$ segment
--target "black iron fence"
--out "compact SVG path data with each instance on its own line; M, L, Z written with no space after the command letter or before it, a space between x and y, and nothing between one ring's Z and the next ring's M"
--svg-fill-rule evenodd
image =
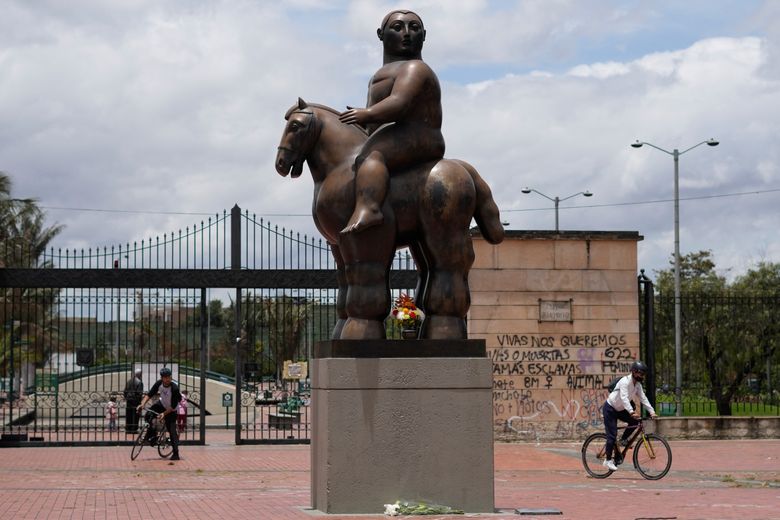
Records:
M334 262L327 243L275 226L235 207L186 229L118 246L37 252L21 244L2 241L0 277L0 322L4 325L0 343L0 422L5 445L34 440L42 444L126 442L124 386L136 367L146 371L146 388L152 385L158 366L173 366L175 379L188 394L189 409L183 435L185 442L205 443L206 426L225 426L226 407L238 442L308 442L309 434L307 365L315 342L329 337L336 320L337 287ZM412 292L417 278L410 254L400 250L391 269L391 290ZM112 396L119 407L118 429L111 427L105 413Z
M780 415L780 294L751 294L708 292L683 292L680 299L682 340L681 344L682 400L682 415ZM677 407L675 391L676 373L674 327L674 295L654 293L651 281L640 277L641 293L640 303L642 354L653 369L653 378L647 385L657 399L656 408L664 415L677 415Z

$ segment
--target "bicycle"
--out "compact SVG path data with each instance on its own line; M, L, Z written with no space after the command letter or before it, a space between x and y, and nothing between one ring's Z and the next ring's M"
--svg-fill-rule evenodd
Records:
M633 447L633 464L635 468L645 479L654 480L660 479L668 473L672 462L672 451L667 441L660 435L653 433L645 433L644 419L634 426L622 426L617 430L632 429L636 430L628 438L624 446L618 439L614 447L614 460L616 465L622 464L628 451ZM595 478L606 478L614 472L603 465L605 459L607 437L604 432L590 434L585 440L581 449L583 465L588 474Z
M133 445L131 452L131 460L135 460L140 453L143 447L147 442L146 437L150 428L154 429L156 435L152 437L153 441L152 445L157 446L157 450L160 457L165 458L170 457L173 451L173 445L171 444L169 434L166 428L164 419L159 417L161 414L151 409L146 409L142 416L145 423L141 429ZM152 415L151 422L147 420L148 414Z

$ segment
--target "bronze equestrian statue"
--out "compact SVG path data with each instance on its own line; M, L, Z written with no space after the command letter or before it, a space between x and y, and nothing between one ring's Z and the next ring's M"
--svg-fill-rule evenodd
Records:
M389 270L396 248L408 246L420 273L415 299L426 315L419 335L426 339L466 339L465 319L470 303L467 275L475 257L468 228L473 217L486 240L495 244L503 241L504 231L489 187L472 166L461 160L443 159L444 141L441 132L440 86L434 72L420 59L425 33L420 17L410 11L393 11L387 15L377 33L384 45L384 66L371 78L367 109L349 109L344 113L299 99L285 114L286 124L278 150L275 169L283 176L299 177L306 160L314 181L313 219L331 246L338 270L339 295L337 305L339 318L332 335L334 339L385 339L384 321L390 310Z

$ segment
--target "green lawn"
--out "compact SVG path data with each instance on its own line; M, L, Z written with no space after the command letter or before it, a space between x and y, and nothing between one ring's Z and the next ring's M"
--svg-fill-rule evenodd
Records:
M776 405L761 403L732 403L731 410L733 416L780 416L780 406ZM683 400L683 416L719 416L714 400L701 399L703 400ZM671 403L659 400L657 407L659 414L663 416L674 416L675 406L673 402Z

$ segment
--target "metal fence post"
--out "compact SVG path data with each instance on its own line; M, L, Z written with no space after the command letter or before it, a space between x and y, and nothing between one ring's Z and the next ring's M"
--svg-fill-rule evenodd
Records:
M234 319L235 357L235 400L236 404L235 409L235 445L241 444L241 397L242 379L241 366L242 362L241 349L241 304L242 292L239 286L235 290ZM231 210L231 270L241 270L241 210L237 204Z
M640 346L644 346L644 361L649 368L649 372L646 382L646 395L652 406L656 408L656 374L655 351L654 318L654 283L645 275L644 270L640 270L639 282L640 294L643 303L642 328L640 336Z
M200 309L200 404L200 425L199 429L200 435L200 444L205 444L206 394L206 354L208 343L207 329L209 325L208 320L207 304L206 300L207 296L207 292L206 288L201 288Z

